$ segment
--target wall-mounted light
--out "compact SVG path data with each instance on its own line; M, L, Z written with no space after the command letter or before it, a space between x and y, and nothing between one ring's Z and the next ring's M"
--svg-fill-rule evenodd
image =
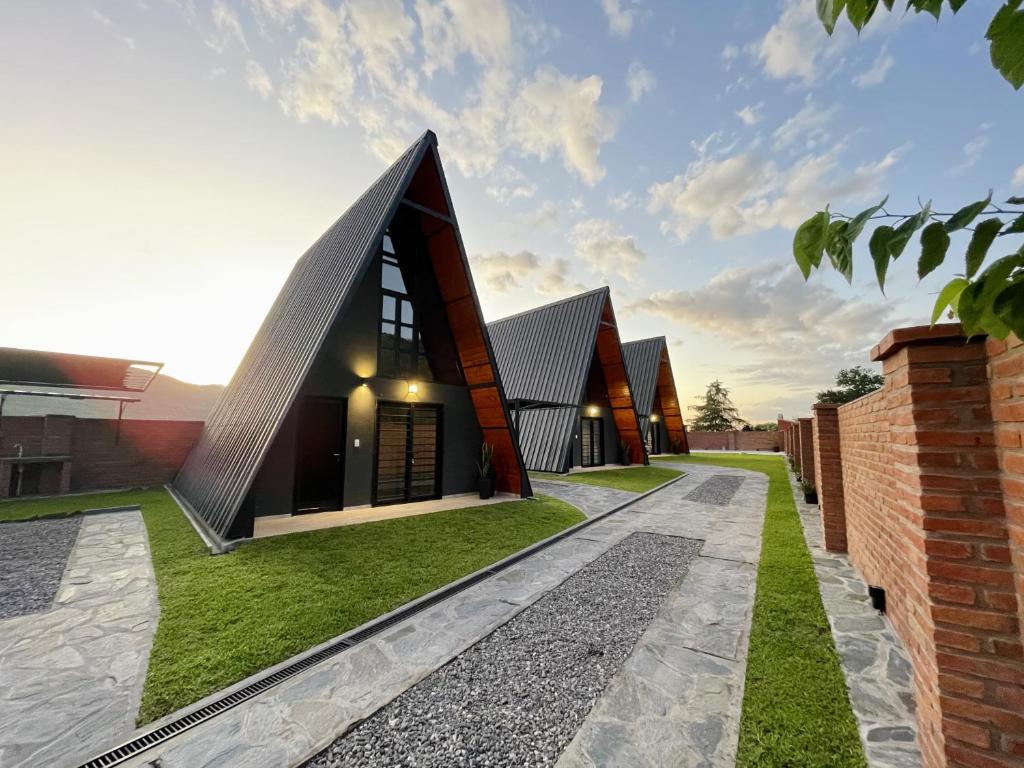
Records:
M407 390L409 395L414 395L418 393L418 385L413 382L409 382Z
M360 385L358 385L362 388L368 388L368 383L366 379L364 379L360 381Z
M598 406L591 406L587 407L587 412L589 416L597 416L599 412Z
M651 414L650 419L651 422L658 422L660 417L656 414Z

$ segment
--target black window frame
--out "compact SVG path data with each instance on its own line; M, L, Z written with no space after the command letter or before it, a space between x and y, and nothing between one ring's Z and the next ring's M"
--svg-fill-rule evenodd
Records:
M432 381L433 377L423 344L418 321L418 316L407 287L405 293L384 287L383 271L386 265L393 266L401 271L397 255L387 249L383 242L381 248L381 274L378 307L378 330L377 375L382 378L409 379ZM392 318L385 318L384 307L386 296L394 299L394 313ZM411 349L403 349L402 329L408 329L412 336ZM404 322L403 317L403 305L408 305L412 322ZM391 350L385 349L385 335L393 336L394 344ZM385 322L394 328L394 334L385 334L384 328ZM410 365L402 366L402 355L410 355ZM402 274L403 286L406 275Z

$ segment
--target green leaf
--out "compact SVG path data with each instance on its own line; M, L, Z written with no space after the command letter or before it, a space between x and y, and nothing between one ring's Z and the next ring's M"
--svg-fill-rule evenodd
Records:
M966 277L971 278L981 266L991 245L1003 224L999 218L990 218L980 223L976 226L966 252Z
M861 233L867 221L884 207L888 199L887 195L878 205L868 208L858 214L849 221L849 225L843 234L850 242L851 246L856 239Z
M847 8L847 15L850 21L859 33L871 17L877 7L877 0L847 0L846 4Z
M934 222L923 229L921 236L922 251L918 264L918 278L923 278L929 274L943 262L950 243L950 239L941 222Z
M1021 0L1008 0L994 16L986 33L986 38L991 42L990 53L992 64L1012 86L1018 91L1024 83L1024 11L1020 10Z
M793 255L805 279L809 277L812 268L816 268L820 265L826 243L830 220L830 216L827 209L818 212L800 225L795 234L793 244Z
M831 263L836 270L846 278L848 282L852 282L852 242L845 235L850 223L843 220L831 221L828 229L825 250L829 257Z
M1003 340L1009 332L1009 327L994 311L994 300L1006 287L1010 275L1024 263L1024 247L1017 254L1001 258L991 264L961 295L958 305L957 313L968 336L986 333Z
M931 325L934 326L944 310L951 305L956 306L959 300L960 295L970 284L965 278L955 277L940 291L933 309L931 320Z
M820 20L829 35L833 34L834 28L837 20L846 4L846 0L817 0L817 13Z
M1024 197L1019 197L1015 196L1009 198L1005 203L1012 205L1024 205Z
M945 232L950 233L959 230L969 225L991 202L992 194L991 189L989 195L984 199L963 207L950 217L945 224Z
M1024 280L1017 279L996 295L993 305L993 313L1020 338L1024 338Z
M880 289L884 292L884 285L887 271L890 260L890 252L889 247L890 241L895 231L891 226L881 225L874 230L869 242L869 248L874 264L876 275Z
M950 6L954 14L958 12L962 6L966 3L966 0L948 0Z
M1002 234L1014 234L1024 232L1024 213L1012 221L1007 229L1004 230Z
M940 16L942 5L942 0L910 0L909 5L917 12L927 12L934 16L937 21Z
M889 245L891 258L895 260L899 258L914 233L923 226L930 216L931 211L930 202L923 207L921 211L905 220L895 229L895 232L890 241Z

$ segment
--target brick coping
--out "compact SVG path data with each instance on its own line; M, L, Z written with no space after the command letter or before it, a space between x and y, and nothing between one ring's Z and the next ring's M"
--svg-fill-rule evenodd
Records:
M873 347L870 353L870 359L876 362L884 360L891 356L910 344L924 342L946 342L960 339L965 343L972 340L965 336L960 323L946 323L933 326L916 326L891 330L878 344ZM986 337L982 335L973 338L982 342Z

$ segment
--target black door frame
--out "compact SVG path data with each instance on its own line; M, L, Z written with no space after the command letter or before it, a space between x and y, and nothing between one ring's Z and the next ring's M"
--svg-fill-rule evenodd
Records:
M444 407L442 403L422 402L415 403L387 400L377 400L374 412L374 448L372 460L371 497L371 506L386 506L442 498L443 447L444 443ZM380 439L379 418L381 406L394 406L407 407L414 411L416 407L428 407L437 410L435 457L434 492L431 496L411 498L409 492L411 485L411 462L407 461L405 469L405 494L403 499L379 502L377 495L378 489L379 443ZM410 413L407 431L408 444L411 453L413 420Z
M604 433L604 419L601 417L583 416L581 419L580 437L581 443L581 467L605 466ZM596 425L599 438L599 461L589 464L585 463L585 459L583 449L583 431L585 427L590 426L590 443L591 449L590 453L593 457L594 426Z
M301 416L302 403L311 400L334 402L339 403L339 428L340 440L338 458L338 492L337 505L328 510L324 509L315 509L299 510L300 485L298 466L298 451L297 444L293 449L292 515L307 514L313 514L318 512L339 510L344 509L345 467L347 440L347 398L330 396L307 395L300 398L298 402L299 408L298 412ZM298 418L295 428L295 439L296 443L302 438L301 431L301 418Z

